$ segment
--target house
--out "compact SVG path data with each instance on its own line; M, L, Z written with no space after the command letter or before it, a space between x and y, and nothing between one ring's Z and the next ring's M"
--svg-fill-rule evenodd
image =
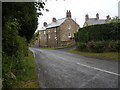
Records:
M99 14L97 12L96 17L97 18L89 18L89 17L88 13L86 16L85 14L85 22L83 26L83 27L92 25L105 23L111 21L111 17L109 15L105 17L107 18L105 19L99 19Z
M43 26L39 31L39 46L46 47L55 47L68 45L74 43L75 41L70 38L73 38L74 37L74 33L77 32L80 27L79 26L71 17L71 13L69 9L69 12L67 9L66 16L67 17L63 18L57 20L54 16L54 18L52 18L52 23L48 24L46 23L48 22L44 22L43 25Z

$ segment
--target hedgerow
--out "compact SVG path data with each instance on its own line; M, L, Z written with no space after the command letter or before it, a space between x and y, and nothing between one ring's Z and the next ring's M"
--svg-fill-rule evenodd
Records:
M75 41L78 42L87 42L91 40L98 41L107 41L116 40L120 40L120 22L110 22L112 23L100 24L95 25L84 27L85 28L80 28L76 34L75 32Z
M74 34L75 38L74 36L76 42L78 46L78 49L82 51L85 50L91 52L100 52L109 51L113 51L117 52L120 51L120 22L109 22L111 23L100 24L89 26L82 28L79 29L77 33Z

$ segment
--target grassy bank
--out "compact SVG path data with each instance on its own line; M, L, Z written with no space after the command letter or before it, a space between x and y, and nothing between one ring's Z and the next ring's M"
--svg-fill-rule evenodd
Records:
M76 45L76 42L75 44L65 45L67 46L55 47L33 47L31 48L35 48L48 49L60 49L64 48L71 47Z
M39 88L37 77L35 65L34 60L34 56L33 58L32 52L29 51L29 53L27 57L26 55L24 62L25 60L24 64L25 62L24 68L24 72L23 72L17 76L16 75L17 79L18 84L12 87L15 88ZM22 80L21 78L22 76Z
M117 59L115 60L120 59L120 53L115 52L111 52L99 53L95 53L85 52L81 52L77 50L75 49L77 48L74 48L67 51L69 52L81 55L87 56L91 56L96 58L100 58L111 59Z

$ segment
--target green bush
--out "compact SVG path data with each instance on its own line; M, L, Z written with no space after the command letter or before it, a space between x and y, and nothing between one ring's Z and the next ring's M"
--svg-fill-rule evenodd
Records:
M93 25L82 28L79 29L77 33L74 34L75 38L75 41L78 42L88 42L89 40L100 41L105 41L116 40L120 40L120 28L119 30L120 26L120 22L110 22L112 23L101 24Z
M17 80L17 77L15 80L15 76L16 76L21 73L21 69L22 70L24 65L24 61L23 61L25 56L26 56L28 52L27 43L25 38L21 37L18 35L18 31L17 30L15 30L19 28L19 24L16 22L6 22L5 27L3 27L3 34L2 43L3 41L2 46L2 65L3 69L2 67L3 74L2 72L3 83L3 87L11 87L16 84ZM14 78L12 77L13 75L14 77Z
M86 43L79 42L78 44L77 42L77 46L78 50L83 51L87 50L86 49Z
M120 52L120 40L116 41L115 47L116 51Z
M120 52L120 40L114 41L116 40L112 40L111 42L110 40L109 47L110 52L111 51L115 51Z
M89 41L87 44L88 51L93 52L100 53L104 51L105 49L105 42L103 41L99 41L93 42L95 41Z

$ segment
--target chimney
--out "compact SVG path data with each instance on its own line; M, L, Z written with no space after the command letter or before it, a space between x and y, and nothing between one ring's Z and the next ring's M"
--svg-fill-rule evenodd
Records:
M86 15L85 16L85 21L89 20L89 18L88 14Z
M67 9L66 16L67 18L68 16L68 11Z
M43 25L44 26L46 27L47 26L47 22L44 22Z
M97 12L96 17L96 19L99 19L99 14Z
M68 11L67 9L66 15L67 19L69 16L71 19L71 11L70 10Z
M56 22L56 18L54 18L53 17L52 22Z
M109 15L105 17L107 18L105 19L110 20L111 19Z

